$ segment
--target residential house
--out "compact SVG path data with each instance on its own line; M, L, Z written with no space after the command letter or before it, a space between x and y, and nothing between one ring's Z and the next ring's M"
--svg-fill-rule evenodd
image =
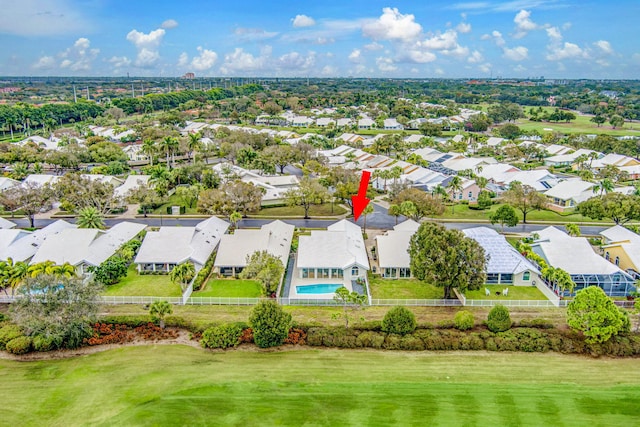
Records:
M296 127L309 127L313 125L314 123L314 119L304 116L294 116L291 122L291 126Z
M385 234L376 236L376 250L379 272L382 277L392 279L412 277L410 267L410 257L408 252L410 239L416 232L421 225L410 219L394 226L393 230L389 230Z
M180 132L183 136L189 134L195 134L199 132L201 132L209 126L208 124L204 122L200 122L186 121L185 123L185 127L183 127L180 131Z
M353 125L353 119L349 118L338 118L336 122L336 127L338 128L342 128L349 127Z
M364 118L359 120L358 121L358 129L363 130L367 130L372 129L376 127L375 121L369 118Z
M543 193L548 198L550 203L549 208L559 212L563 212L574 208L580 203L594 196L593 189L595 185L594 183L584 181L578 178L573 178L561 182Z
M631 167L640 165L640 161L634 158L628 156L612 153L610 153L598 159L593 160L590 164L591 169L598 170L605 168L607 166L614 166L619 168L626 167Z
M541 281L539 269L532 263L518 252L505 238L493 229L486 227L475 227L462 230L466 236L477 241L484 250L487 258L486 271L487 275L486 284L501 284L521 286L532 286L537 284Z
M0 229L0 260L4 261L10 258L15 262L21 261L26 262L32 258L44 241L67 229L72 229L78 227L63 220L58 220L42 228L32 232L20 229Z
M201 269L217 247L221 238L229 227L229 223L213 216L192 227L178 226L163 226L157 231L148 231L134 261L139 272L147 272L156 271L168 273L177 265L191 261L194 265L197 272Z
M316 121L316 125L319 127L323 128L328 127L332 125L336 126L336 122L334 119L328 118L318 118Z
M0 217L0 229L12 229L16 227L16 224L2 217Z
M424 136L425 135L416 134L412 134L407 136L403 139L405 143L410 144L415 144L420 142Z
M600 286L608 296L626 296L635 291L633 277L619 267L595 253L586 237L573 237L554 227L547 227L537 233L539 238L531 245L533 251L544 259L548 265L565 270L576 284L575 292L589 286ZM559 292L558 288L552 290Z
M252 254L256 252L265 251L279 259L285 267L288 262L295 226L277 220L263 226L259 229L236 229L233 234L226 234L222 237L214 264L214 269L220 276L238 276L246 266Z
M383 128L386 130L403 130L404 126L397 121L397 119L393 118L387 118L389 119L384 119L383 124Z
M617 266L624 270L636 279L640 279L640 235L639 235L620 225L616 225L599 233L604 239L604 244L602 247L605 259L613 263Z
M586 155L588 156L592 153L598 153L594 151L586 149L580 149L566 154L558 155L551 156L544 159L544 165L549 166L559 167L572 165L578 157L582 155Z
M37 135L33 135L26 138L16 143L17 145L24 146L28 144L34 144L37 146L46 150L57 150L59 146L60 139L53 136L52 134L50 138L45 138Z
M485 143L483 144L489 147L496 147L502 145L505 140L504 138L496 137L489 137Z
M349 133L344 133L335 139L339 142L343 142L351 144L355 144L360 143L365 139L363 136L355 134Z
M56 234L48 236L37 250L29 264L36 264L47 261L51 261L58 265L68 263L74 266L79 275L87 274L89 267L97 267L113 255L123 245L137 236L145 229L146 225L130 222L122 222L107 230L80 228L67 228Z
M5 177L0 177L0 192L5 191L11 188L21 185L20 181L15 180L11 178Z
M573 150L573 148L568 146L560 145L556 144L552 144L545 147L545 151L548 155L553 156L557 156L567 154Z
M461 201L464 200L471 202L476 202L479 194L481 190L474 180L470 179L464 179L463 177L461 184L461 189L458 191L451 191L450 193L453 200Z
M126 146L122 148L123 151L127 156L130 162L149 162L150 158L146 153L144 153L142 144L132 144Z
M37 174L29 174L23 182L23 185L31 185L38 186L49 185L53 185L62 177L57 175Z
M348 289L352 289L351 282L360 279L365 279L370 267L361 228L357 225L344 219L331 225L325 230L312 230L310 235L300 235L295 273L299 279L313 279L318 283L323 283L322 281L328 279L335 279L344 283Z
M625 166L619 167L620 171L622 172L626 172L628 175L630 180L639 180L640 178L640 165L635 165L633 166Z
M425 118L416 118L418 119L413 119L408 121L407 124L407 129L415 130L419 129L421 124L426 123L429 121Z

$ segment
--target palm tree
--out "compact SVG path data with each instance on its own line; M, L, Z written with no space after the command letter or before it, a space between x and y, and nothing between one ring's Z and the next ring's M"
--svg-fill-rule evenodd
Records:
M6 263L9 268L7 280L7 284L12 290L12 296L17 288L28 275L28 270L29 266L26 262L20 261L14 263L12 258L8 258Z
M160 143L161 148L162 147L166 154L166 164L169 168L173 167L174 155L175 150L179 145L179 141L175 138L170 136L166 136ZM170 164L170 153L172 161Z
M29 266L27 271L30 277L34 278L42 274L46 274L50 275L54 274L56 265L53 261L48 260Z
M141 148L141 151L148 156L149 156L150 161L150 165L153 166L153 157L156 152L157 152L157 148L156 144L153 140L149 139L145 139L147 140L144 140Z
M614 186L613 182L609 179L608 178L604 178L596 184L593 188L593 193L595 193L600 192L600 196L601 196L606 193L613 191L614 187Z
M398 217L402 215L402 211L401 206L400 206L396 204L393 204L389 206L388 210L388 214L395 217L395 223L397 226L398 222Z
M462 190L462 179L458 176L454 176L451 180L447 185L447 188L450 190L451 194L451 198L453 202L452 207L452 214L454 214L454 212L456 201L455 197L456 193L461 192Z
M575 237L579 237L581 234L580 228L577 224L573 223L569 223L564 226L566 230L569 235Z
M189 140L187 141L187 145L189 152L189 156L192 160L192 164L195 164L196 158L196 151L200 148L201 144L200 140L202 135L198 132L194 134L189 134Z
M401 203L400 208L401 211L403 216L416 220L418 220L418 213L416 205L411 201L408 200Z
M182 264L175 266L172 270L170 274L170 280L175 283L180 283L182 288L183 288L192 280L195 275L195 268L192 262L187 262Z
M79 228L105 229L105 225L104 220L102 214L98 210L98 209L92 206L90 206L81 209L78 213L76 224L77 224Z
M363 217L363 231L366 235L366 220L368 215L374 212L374 209L372 203L368 203L366 207L364 209L362 213Z
M74 266L67 262L65 262L65 263L61 265L57 265L53 267L53 274L59 276L63 276L68 278L76 276L77 274L76 268Z
M166 301L154 301L149 308L149 313L153 320L159 320L159 326L163 329L165 328L164 317L172 313L172 306Z

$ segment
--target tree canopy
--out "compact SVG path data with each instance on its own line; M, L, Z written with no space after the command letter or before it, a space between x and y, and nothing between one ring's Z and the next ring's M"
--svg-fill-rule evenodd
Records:
M514 181L510 183L509 189L502 194L502 197L504 201L522 212L523 216L523 223L526 223L526 218L528 213L534 210L540 210L545 208L548 204L546 197L542 194L537 192L533 187L523 184L517 181Z
M596 286L591 286L577 292L575 298L569 304L567 310L567 324L573 329L583 333L588 343L601 343L605 342L615 335L622 331L624 326L624 315L609 297L605 293L602 289Z
M485 281L486 256L484 250L477 241L467 237L459 230L450 230L441 225L430 223L423 223L411 239L408 251L411 259L410 265L412 274L419 279L444 288L444 298L451 298L451 292L454 287L462 291L478 289Z
M617 224L623 224L631 220L640 220L640 196L628 195L614 192L610 192L600 197L593 197L579 204L576 209L577 212L589 218L599 220L605 218L610 218Z

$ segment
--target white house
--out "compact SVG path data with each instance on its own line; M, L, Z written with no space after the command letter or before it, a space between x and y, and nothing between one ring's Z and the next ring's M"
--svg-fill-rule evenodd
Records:
M331 225L325 230L312 230L310 235L300 235L296 265L297 276L301 279L337 279L342 281L351 288L350 282L360 278L365 279L370 267L361 228L357 225L345 219Z
M336 127L341 128L345 127L349 127L353 125L353 120L350 118L338 118L336 122Z
M626 296L635 289L633 285L634 279L627 273L614 264L595 253L587 239L583 237L573 237L554 227L547 227L537 233L539 238L532 244L532 250L546 261L550 266L565 270L576 284L575 291L591 286L600 286L608 296Z
M359 120L358 121L358 129L365 130L369 129L373 129L375 126L375 121L369 118L364 118Z
M296 127L308 127L313 125L314 123L314 119L304 116L294 116L291 122L291 126Z
M123 151L131 162L147 162L151 159L147 154L143 152L142 144L132 144L126 146L122 148Z
M191 261L194 265L197 272L201 269L218 245L221 238L229 227L229 223L213 216L199 223L194 227L168 226L160 227L159 231L149 231L146 235L134 261L137 266L139 272L158 271L168 273L177 265Z
M55 137L52 134L51 138L45 138L37 135L33 135L26 138L18 142L17 141L17 145L23 146L32 143L43 149L48 150L57 150L59 145L60 139Z
M598 153L594 151L586 149L578 149L577 151L571 152L567 154L557 155L545 158L543 163L547 166L553 166L557 167L562 166L568 166L574 163L576 159L582 155L586 155L588 156L592 153Z
M333 119L329 118L318 118L316 121L316 125L319 127L327 127L331 125L335 125L336 123L337 122Z
M510 244L506 241L505 237L488 227L475 227L462 230L466 236L477 241L483 248L487 257L486 271L487 275L486 284L504 284L520 286L531 286L540 283L540 272L536 266L523 256Z
M574 208L580 203L590 198L595 196L593 191L594 183L584 181L578 178L573 178L561 182L543 193L543 194L549 198L551 209L563 212L565 210Z
M0 192L5 191L11 188L21 185L20 181L15 180L11 178L5 177L0 177Z
M213 267L221 276L236 276L245 268L251 255L258 251L265 251L281 260L285 267L287 264L295 226L277 220L263 226L259 229L236 229L233 234L223 234Z
M23 182L23 185L27 185L42 186L47 184L52 185L56 183L61 177L57 175L35 174L29 174Z
M376 249L378 261L379 271L382 277L391 279L412 277L410 269L410 257L408 251L410 239L418 229L420 225L416 222L412 220L407 220L393 227L393 229L382 235L376 236Z
M384 129L387 130L403 130L404 126L398 122L396 118L387 118L389 119L384 119L383 124Z
M56 234L47 237L31 259L30 264L35 264L47 261L52 261L57 265L68 263L74 266L79 274L86 274L88 267L100 265L115 253L120 247L132 239L145 229L146 225L130 222L121 222L108 230L73 228L67 228Z
M0 229L0 260L6 260L10 257L14 262L23 261L27 261L32 258L44 241L62 232L67 229L74 229L78 226L69 223L63 220L58 220L43 228L32 232L19 229Z

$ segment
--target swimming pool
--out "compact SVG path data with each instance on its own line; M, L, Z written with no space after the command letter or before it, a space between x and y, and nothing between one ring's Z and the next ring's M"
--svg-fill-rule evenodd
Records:
M343 286L342 284L314 284L310 285L306 285L296 286L296 290L297 294L328 294L333 293L339 288Z

